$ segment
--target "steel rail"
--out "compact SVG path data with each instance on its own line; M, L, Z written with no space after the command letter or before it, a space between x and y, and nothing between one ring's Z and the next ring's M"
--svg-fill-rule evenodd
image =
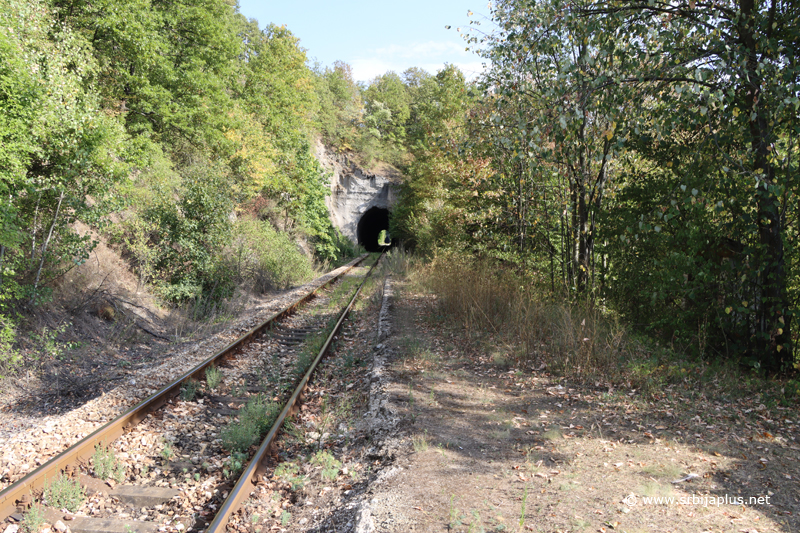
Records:
M193 378L202 378L205 369L224 359L240 352L246 344L278 320L289 314L309 299L317 292L341 277L366 259L369 254L365 254L345 265L343 270L266 320L239 337L234 341L141 402L137 404L54 457L21 479L0 492L0 523L4 523L9 516L19 511L17 507L30 501L30 496L44 488L45 478L54 479L60 472L68 467L82 464L86 466L97 444L107 445L130 430L150 413L161 407L180 392L181 385L186 381Z
M267 468L268 453L272 447L276 437L286 418L295 413L298 408L298 402L302 401L302 396L311 376L329 348L367 280L385 254L384 251L374 263L355 292L346 308L342 312L336 324L309 368L299 383L282 411L273 424L269 432L217 513L214 519L206 529L206 533L223 533L232 515L240 506L242 502L248 498Z

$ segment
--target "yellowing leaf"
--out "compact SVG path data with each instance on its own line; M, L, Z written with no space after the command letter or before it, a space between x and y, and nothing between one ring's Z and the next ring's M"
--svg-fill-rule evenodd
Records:
M730 314L732 311L732 307L727 307L725 310L726 314Z

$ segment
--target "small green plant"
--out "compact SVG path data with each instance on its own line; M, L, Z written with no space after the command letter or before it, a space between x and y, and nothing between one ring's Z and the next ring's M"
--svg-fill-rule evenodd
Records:
M50 506L59 509L64 508L71 512L76 512L80 507L86 498L84 490L78 481L72 479L61 473L49 483L45 482L43 494L43 500Z
M282 478L289 483L292 491L300 490L304 485L304 477L299 474L300 470L298 465L292 462L283 462L276 467L274 474L275 477Z
M427 431L426 434L422 435L417 434L412 437L412 444L415 452L419 453L424 452L428 450L429 444L427 438Z
M259 441L260 437L264 435L272 425L280 412L280 405L273 402L267 402L263 396L259 394L248 402L240 411L238 420L229 423L221 432L221 438L224 447L229 450L239 452L244 452L251 446Z
M180 396L181 400L187 402L192 401L195 399L198 389L198 383L195 379L190 379L184 383L181 387Z
M283 511L281 515L281 523L282 527L286 527L289 523L292 515L287 511Z
M459 527L462 525L462 521L464 517L462 513L455 507L454 502L455 498L455 494L452 494L450 499L449 514L449 528L454 529Z
M222 379L222 375L220 371L217 367L211 366L205 369L206 383L209 390L215 390L221 383Z
M481 523L481 518L480 514L478 510L472 510L472 519L468 529L468 533L476 533L479 531L482 533L486 530L480 525Z
M328 480L332 481L336 479L342 465L330 452L322 450L317 452L311 459L311 464L320 466L322 467L322 471L321 475L323 480Z
M174 449L171 442L163 438L163 445L162 449L160 453L161 457L166 461L170 461L175 454Z
M283 427L284 432L286 435L299 442L304 442L305 440L303 429L299 426L288 420L286 420Z
M226 478L237 475L238 473L242 471L247 461L248 455L245 453L237 452L233 452L229 458L223 463L223 474Z
M23 530L27 533L37 533L41 528L45 521L44 510L42 505L37 502L34 502L24 515L24 520L22 526Z
M195 473L193 477L195 482L199 482L200 480L200 473Z
M520 528L522 528L524 524L526 510L526 506L528 497L528 489L527 485L524 489L521 506L520 518L519 523Z
M96 476L102 480L106 480L111 478L120 483L125 479L125 466L116 459L113 449L97 443L93 457L93 469Z

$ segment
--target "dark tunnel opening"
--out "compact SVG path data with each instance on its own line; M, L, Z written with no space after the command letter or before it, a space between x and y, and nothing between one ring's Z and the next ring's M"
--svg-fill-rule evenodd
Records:
M363 214L360 219L357 226L357 242L369 252L381 252L385 247L379 244L379 237L382 230L389 231L389 210L384 208L372 207Z

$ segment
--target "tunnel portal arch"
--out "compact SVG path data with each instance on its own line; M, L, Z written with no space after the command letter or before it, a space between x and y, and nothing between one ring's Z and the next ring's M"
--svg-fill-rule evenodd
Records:
M383 230L389 231L389 219L390 213L388 209L379 207L370 207L360 218L357 225L357 242L369 252L377 252L382 251L384 247L380 246L378 242L380 233Z

